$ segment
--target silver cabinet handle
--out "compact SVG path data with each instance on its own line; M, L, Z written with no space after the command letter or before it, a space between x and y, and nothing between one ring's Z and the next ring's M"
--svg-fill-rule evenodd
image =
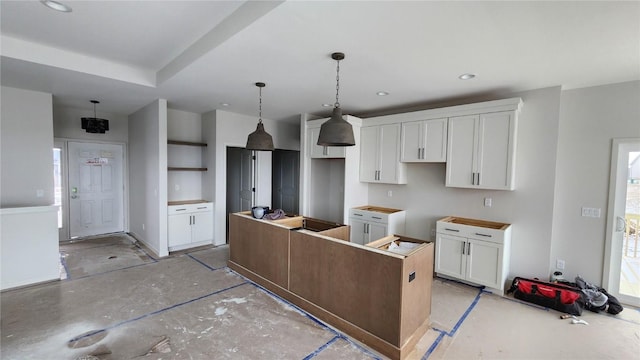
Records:
M467 255L471 255L471 243L469 242L470 243L466 243L468 244L468 248Z
M418 150L418 159L421 159L421 148L416 149Z
M461 231L457 229L445 228L445 230L455 232L459 232Z
M486 237L491 237L493 236L489 234L475 233L475 235Z
M463 256L465 254L465 250L466 242L462 242L462 252Z

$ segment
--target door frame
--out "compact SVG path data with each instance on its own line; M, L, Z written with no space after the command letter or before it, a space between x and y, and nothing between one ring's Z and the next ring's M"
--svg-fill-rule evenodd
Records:
M116 145L122 147L123 161L122 177L123 189L123 232L129 233L129 182L128 159L128 148L127 143L122 142L104 141L95 141L83 139L61 138L54 138L54 147L61 144L62 153L61 156L62 178L63 194L61 204L62 208L63 226L59 231L59 241L70 241L70 215L68 186L69 176L69 172L68 143L71 142L91 144L99 144Z
M640 138L614 138L612 142L609 189L608 199L605 248L602 285L608 292L617 297L621 303L632 305L637 307L640 306L640 299L625 295L619 294L619 281L621 269L622 253L622 243L619 237L615 236L617 217L621 216L616 211L616 196L621 182L627 182L619 177L618 164L618 158L623 147L640 143ZM623 219L625 214L622 214Z

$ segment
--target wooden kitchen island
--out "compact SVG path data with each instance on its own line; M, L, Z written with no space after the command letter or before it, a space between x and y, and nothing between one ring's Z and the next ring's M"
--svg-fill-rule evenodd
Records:
M431 306L431 288L433 276L434 244L427 241L396 236L389 236L373 242L365 246L349 242L349 226L336 224L329 226L324 222L298 216L275 221L254 219L249 212L230 214L229 236L230 258L228 264L230 268L381 353L393 359L404 359L414 348L418 341L428 329ZM385 250L392 243L411 243L414 248L401 254Z

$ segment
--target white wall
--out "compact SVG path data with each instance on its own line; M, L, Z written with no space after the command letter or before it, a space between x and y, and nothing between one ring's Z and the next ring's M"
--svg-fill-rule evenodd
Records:
M510 275L548 277L551 240L551 233L559 110L560 88L555 87L514 94L506 97L521 97L524 103L519 117L516 160L516 191L495 191L453 188L445 187L445 164L438 163L426 164L407 164L408 185L369 184L369 204L407 210L406 236L433 240L432 232L438 219L451 215L504 222L513 224ZM493 201L492 207L484 207L484 197L490 197ZM387 196L387 190L392 190L392 197Z
M51 205L54 201L53 164L53 131L52 98L51 94L2 86L1 92L0 143L0 208L13 207Z
M168 139L173 140L195 142L202 142L202 123L200 114L172 109L167 109L167 135ZM203 174L199 172L183 171L170 171L168 174L168 201L173 201L196 200L203 199L202 192L202 184ZM203 154L206 150L201 147L195 146L190 146L168 145L167 160L168 167L203 167Z
M88 133L81 128L81 117L94 117L93 109L83 109L65 106L54 106L53 111L53 115L54 137L58 138L77 139L98 142L105 142L128 143L128 119L126 115L108 113L100 111L100 104L98 104L96 113L98 118L103 118L109 120L109 130L103 134L95 133Z
M58 280L60 276L57 219L57 206L36 206L34 207L6 208L0 209L0 290L54 280Z
M640 137L640 81L563 91L561 103L557 169L551 256L551 265L555 266L556 259L563 259L567 263L564 272L565 278L572 279L579 274L589 282L600 284L602 280L605 242L612 139ZM581 217L582 206L602 209L600 218Z
M165 99L159 99L129 116L128 123L128 133L132 140L129 144L130 230L134 237L147 245L159 256L168 256L167 229L167 103Z
M203 136L209 145L206 156L209 170L215 165L215 172L206 175L204 182L208 183L209 177L214 177L213 193L215 225L214 244L218 245L226 243L226 147L245 147L248 135L256 129L258 118L219 110L216 110L202 115L203 125ZM299 150L300 143L299 134L299 125L263 119L265 131L272 135L275 148L290 150ZM258 174L256 192L256 199L270 204L260 203L260 205L271 205L271 152L262 152L258 157ZM203 189L203 194L208 194L211 189Z

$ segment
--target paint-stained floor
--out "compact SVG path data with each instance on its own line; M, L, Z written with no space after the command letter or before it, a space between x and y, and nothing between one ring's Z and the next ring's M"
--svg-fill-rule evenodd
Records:
M228 269L228 246L182 252L163 259L155 259L123 234L61 245L62 281L2 292L1 297L1 359L77 359L90 354L101 360L125 359L385 359L381 355L328 326ZM585 312L582 317L591 325L572 325L569 320L560 320L557 312L488 293L477 288L437 278L432 289L432 326L407 359L458 359L635 358L640 351L640 311L629 307L616 317Z

